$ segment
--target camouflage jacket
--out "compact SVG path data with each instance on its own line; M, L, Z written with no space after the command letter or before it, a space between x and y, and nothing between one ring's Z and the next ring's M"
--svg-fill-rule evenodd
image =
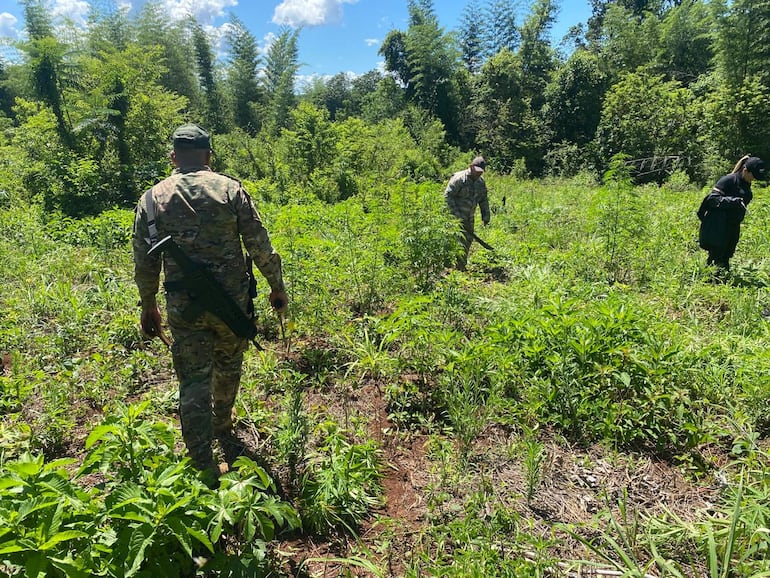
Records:
M175 169L172 174L152 188L158 240L170 235L183 251L194 261L206 266L226 291L234 297L243 295L248 289L248 276L241 241L256 265L273 290L285 290L282 278L281 258L273 248L269 236L250 197L237 180L212 171L207 167ZM147 216L146 195L142 196L136 208L132 242L135 268L134 276L143 304L154 303L159 286L161 265L167 283L181 280L181 271L171 257L146 254L151 247Z
M461 219L466 220L472 220L477 204L481 212L482 221L486 223L490 221L490 213L486 183L481 175L474 181L470 176L470 168L456 173L450 178L444 194L447 205L452 214Z

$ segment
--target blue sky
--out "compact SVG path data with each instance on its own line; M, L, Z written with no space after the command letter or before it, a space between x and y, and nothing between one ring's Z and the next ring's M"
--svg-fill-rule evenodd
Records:
M261 49L265 49L280 31L282 26L302 27L299 39L299 59L301 66L299 73L302 77L327 76L342 72L361 74L381 66L383 60L377 53L384 37L392 29L406 30L407 26L407 0L159 0L171 18L180 18L191 12L215 39L219 37L231 13L239 18L258 41ZM587 21L591 14L589 0L563 0L552 33L553 44L557 45L571 25ZM23 32L23 10L19 2L0 0L0 41L7 45L14 40L21 39ZM441 25L446 31L458 28L463 14L470 0L434 0L434 6ZM83 25L90 6L88 0L46 0L51 15L55 18L66 16ZM516 2L519 23L529 14L530 2ZM117 4L131 10L140 7L143 0L116 0ZM479 5L486 6L486 0L476 0ZM11 53L5 49L6 58Z

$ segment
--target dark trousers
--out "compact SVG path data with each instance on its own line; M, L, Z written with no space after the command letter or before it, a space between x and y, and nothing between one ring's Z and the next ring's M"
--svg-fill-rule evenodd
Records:
M730 271L730 266L729 262L735 251L735 246L718 247L712 247L708 248L708 252L707 265L713 265L726 271Z
M707 265L711 266L712 265L718 268L723 269L729 271L730 267L729 261L729 257L726 257L723 252L714 252L710 251L707 260Z

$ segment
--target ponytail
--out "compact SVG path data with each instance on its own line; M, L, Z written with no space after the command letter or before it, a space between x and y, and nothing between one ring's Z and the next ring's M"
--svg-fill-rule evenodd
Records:
M734 167L732 171L732 173L737 173L741 171L743 169L746 162L750 157L752 155L748 154L739 159L739 160Z

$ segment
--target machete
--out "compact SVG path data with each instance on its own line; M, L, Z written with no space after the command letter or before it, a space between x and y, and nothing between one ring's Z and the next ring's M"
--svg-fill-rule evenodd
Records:
M478 237L475 233L473 233L473 237L475 241L476 241L483 247L491 251L495 251L494 247L493 247L486 242L482 239Z

